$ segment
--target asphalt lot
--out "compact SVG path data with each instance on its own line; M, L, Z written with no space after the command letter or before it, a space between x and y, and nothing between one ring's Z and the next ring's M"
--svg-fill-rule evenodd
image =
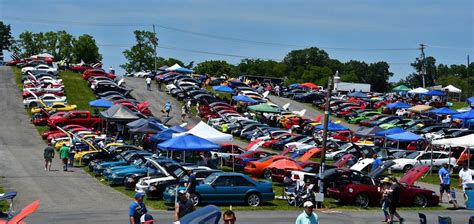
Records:
M16 210L20 209L27 204L36 199L40 199L40 207L38 211L25 220L30 223L127 223L127 212L130 199L118 192L98 182L80 169L74 167L71 172L56 171L48 172L43 170L42 150L45 146L22 106L20 94L15 85L13 75L8 67L0 66L0 93L1 97L0 110L2 121L0 132L0 183L7 191L14 190L19 192L16 201ZM318 211L322 223L346 224L351 223L380 223L382 213L378 211L361 211ZM237 211L238 223L292 223L300 212L296 211ZM127 80L130 87L141 82L143 91L133 91L137 98L152 101L152 111L157 114L168 98L175 108L179 108L179 103L163 92L158 92L155 87L154 91L145 91L143 79L138 79L134 82ZM453 217L453 223L466 223L473 211L463 211L424 211L428 216L429 223L435 223L438 215ZM159 223L170 223L174 222L172 211L151 211L151 213ZM407 219L407 223L418 223L418 211L402 211L401 214ZM177 115L171 122L175 124L180 123L179 110L173 110ZM53 169L60 170L60 161L56 158L53 165ZM194 117L190 124L197 124L198 119Z

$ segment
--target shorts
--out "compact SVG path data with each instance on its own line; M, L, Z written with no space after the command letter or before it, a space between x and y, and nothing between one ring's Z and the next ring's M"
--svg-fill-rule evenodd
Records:
M450 193L450 184L440 184L440 193L445 193L443 192Z
M48 162L51 163L52 162L52 158L45 158L45 162L48 163Z

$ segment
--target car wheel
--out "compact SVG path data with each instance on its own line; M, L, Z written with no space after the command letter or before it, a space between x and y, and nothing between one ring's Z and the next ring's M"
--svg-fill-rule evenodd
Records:
M364 193L361 193L356 196L354 201L356 205L360 206L360 207L364 208L368 207L370 201L368 195Z
M271 176L272 173L270 169L266 169L265 168L264 173L263 175L265 179L271 179L272 175Z
M194 206L198 206L201 202L200 196L197 194L195 194L195 195L191 197L191 199L193 202Z
M413 167L413 165L405 165L403 169L403 170L405 173L412 169Z
M426 207L428 203L428 200L426 196L421 194L419 194L415 196L413 201L413 205L417 207Z
M35 102L31 102L29 106L31 108L38 106L37 105L37 103Z
M259 195L256 193L251 193L246 197L246 201L249 206L256 207L261 203L261 199L260 195Z

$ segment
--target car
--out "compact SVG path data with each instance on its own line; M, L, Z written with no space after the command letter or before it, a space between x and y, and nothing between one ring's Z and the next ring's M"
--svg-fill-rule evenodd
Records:
M95 86L94 91L95 94L109 91L114 91L118 92L123 95L127 95L131 90L132 89L128 89L121 86L120 85L113 82L106 81L102 81L102 82L97 83L97 86Z
M406 172L416 166L421 165L431 165L432 161L433 168L440 167L445 163L449 163L451 167L456 165L456 158L452 157L449 157L449 152L439 151L432 151L434 152L429 151L425 152L421 151L415 151L408 155L404 158L394 159L395 164L391 169L394 170L402 171Z
M162 172L168 172L162 168L157 162L162 159L170 160L167 158L154 158L151 156L145 156L141 158L143 159L137 161L130 165L122 166L109 167L103 174L106 179L110 185L124 185L129 176L140 174L138 175L146 175L149 170L159 170Z
M53 102L55 103L51 103L51 105L40 108L38 107L34 107L31 109L31 113L37 113L41 111L42 110L49 111L53 110L60 111L71 111L76 109L77 107L77 105L70 105L63 102Z
M69 70L73 71L74 72L81 73L85 72L85 71L90 69L94 69L94 67L88 64L77 64L79 65L74 65L70 67L69 66Z
M267 181L256 181L241 173L236 173L218 172L210 175L196 186L196 192L193 200L195 205L211 203L244 203L250 206L255 207L259 206L261 202L272 201L275 197L272 187L272 183ZM164 200L168 202L174 202L176 190L175 188L167 188L164 194ZM184 187L180 187L177 191L184 189Z
M107 77L111 79L115 79L117 77L114 74L108 73L101 69L89 69L85 71L84 72L82 76L83 79L88 80L90 77L101 76Z
M98 130L103 120L101 117L95 116L89 111L85 110L79 110L75 111L70 111L65 114L61 116L51 116L48 120L48 126L52 128L61 127L65 125L78 125L89 128L94 128L94 130Z
M273 155L275 156L270 156L259 159L260 160L252 161L248 162L244 168L244 173L251 175L251 176L259 178L264 176L264 174L268 174L269 175L264 177L269 178L271 177L271 171L267 170L268 166L269 166L276 161L284 159L291 160L292 160L290 157L281 155Z
M325 96L323 94L316 92L308 92L310 93L298 94L293 95L293 99L297 101L306 103L315 101L316 100L320 100L324 99Z
M67 102L67 97L63 96L59 96L52 94L44 94L44 95L37 97L39 98L33 97L29 97L23 100L23 106L24 104L25 108L29 108L36 107L41 104L44 108L45 107L49 106L56 102L68 103Z
M25 67L21 69L22 74L23 73L26 73L28 71L40 71L48 73L56 74L58 72L57 69L44 64L41 64L34 67Z
M123 166L130 166L132 164L136 163L138 164L144 162L144 158L153 155L149 152L140 150L129 150L131 151L127 151L119 153L116 157L109 161L104 161L96 163L95 164L92 168L92 171L97 174L102 174L108 169L112 167L121 166L120 168L123 168ZM109 173L113 170L108 170Z
M375 180L373 175L366 175L358 171L343 169L333 169L325 173L325 178L332 178L331 187L327 188L327 193L328 197L334 198L343 203L355 204L361 207L367 207L370 205L378 205L383 195L379 191L379 181ZM434 191L414 186L415 182L428 171L430 170L429 166L418 166L411 169L403 176L399 179L400 187L400 206L413 206L422 207L439 205L439 197Z

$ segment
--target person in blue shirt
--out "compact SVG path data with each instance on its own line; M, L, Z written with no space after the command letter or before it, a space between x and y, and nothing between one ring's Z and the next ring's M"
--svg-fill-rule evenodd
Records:
M137 192L134 197L135 200L130 203L129 208L129 216L130 224L140 224L140 219L143 215L147 213L147 209L144 203L143 204L143 199L145 195L144 193L138 192Z
M444 191L448 197L449 202L451 200L450 193L450 177L448 169L448 164L446 163L444 163L438 173L440 180L440 202L442 202L443 195Z
M374 160L371 167L371 171L375 170L376 169L380 166L382 162L380 156L379 158L377 154L373 154L373 156L372 156Z
M166 112L168 117L169 117L169 114L172 109L172 105L171 105L170 101L167 101L167 102L164 107L164 111Z
M304 212L300 214L297 218L295 222L295 224L318 224L319 222L319 220L318 215L313 212L314 205L313 204L311 201L307 201L303 204L304 210Z

